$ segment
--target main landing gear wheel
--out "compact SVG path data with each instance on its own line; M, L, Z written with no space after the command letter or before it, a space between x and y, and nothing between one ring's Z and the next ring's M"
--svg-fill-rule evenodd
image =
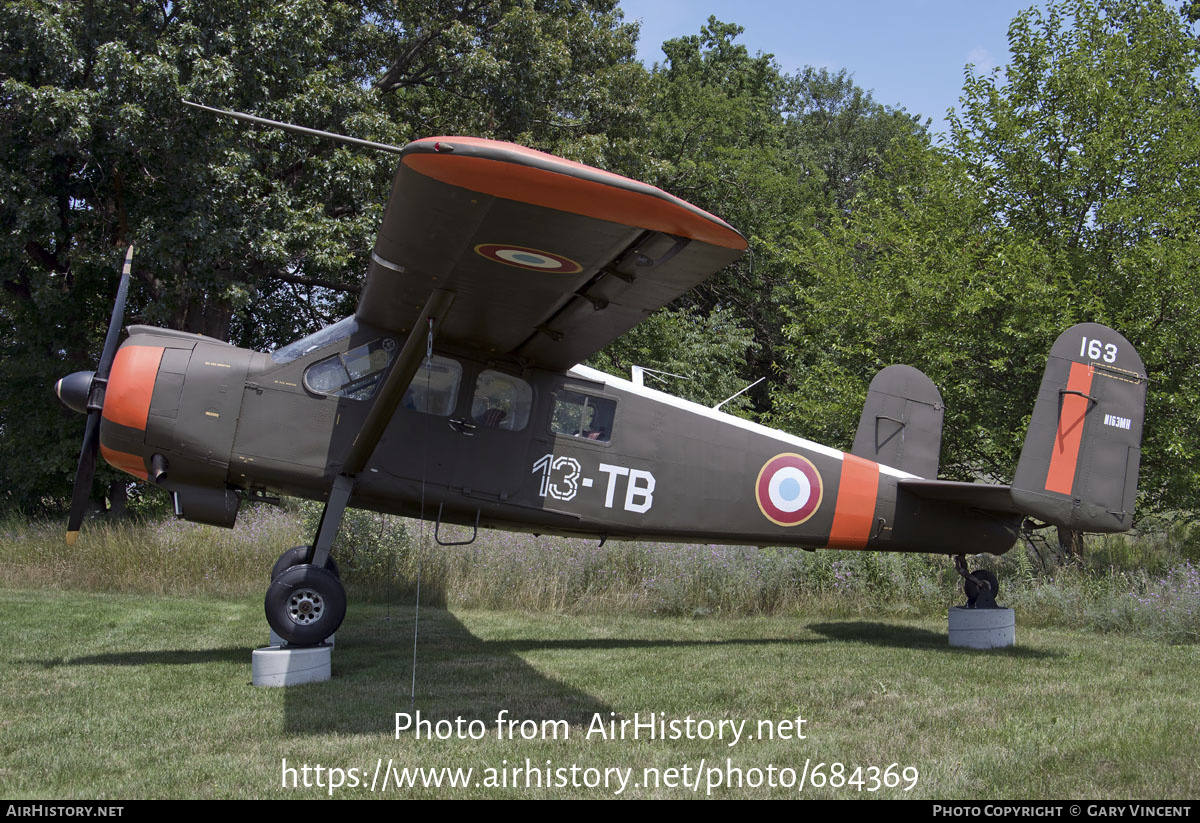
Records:
M346 596L340 580L327 569L305 564L286 569L271 583L265 598L265 614L270 628L289 645L317 645L335 632L343 620L346 612Z
M996 602L996 597L998 593L998 580L995 574L988 570L982 569L970 573L964 555L955 555L954 560L955 568L964 579L964 592L967 599L966 608L978 609L983 608L999 608Z
M285 551L274 564L271 574L271 581L276 580L282 572L289 568L305 564L310 547L306 545L301 545ZM340 578L340 571L336 562L333 557L329 555L324 567L336 577Z

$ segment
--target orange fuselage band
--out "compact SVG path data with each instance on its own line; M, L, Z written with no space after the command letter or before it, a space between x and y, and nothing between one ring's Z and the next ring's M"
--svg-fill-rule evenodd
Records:
M862 549L867 545L875 521L874 514L878 494L879 464L850 454L844 454L836 501L836 506L828 544L829 548Z

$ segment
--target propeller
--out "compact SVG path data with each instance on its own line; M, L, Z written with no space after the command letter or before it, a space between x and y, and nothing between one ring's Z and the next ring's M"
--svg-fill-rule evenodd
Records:
M99 445L100 421L107 382L115 355L126 304L134 248L130 244L126 253L119 287L101 355L96 372L77 372L58 381L55 390L60 400L73 409L87 414L86 428L75 477L66 540L68 545L74 545L88 506Z

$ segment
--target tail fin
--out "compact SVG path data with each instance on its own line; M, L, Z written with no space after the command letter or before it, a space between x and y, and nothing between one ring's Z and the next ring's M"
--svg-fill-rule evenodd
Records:
M1067 330L1056 340L1051 350L1011 490L1014 502L1024 512L1051 524L1083 531L1118 532L1131 528L1136 494L1147 380L1144 364L1135 349L1122 335L1102 325L1084 322Z
M926 478L936 478L938 472L943 415L942 398L934 383L918 369L905 365L892 365L881 370L872 380L851 451L855 455Z

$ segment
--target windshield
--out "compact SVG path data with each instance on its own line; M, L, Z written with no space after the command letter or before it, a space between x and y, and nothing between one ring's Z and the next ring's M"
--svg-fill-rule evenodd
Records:
M357 330L356 318L352 315L301 339L280 348L270 353L272 360L279 365L291 362L312 352L349 337Z

